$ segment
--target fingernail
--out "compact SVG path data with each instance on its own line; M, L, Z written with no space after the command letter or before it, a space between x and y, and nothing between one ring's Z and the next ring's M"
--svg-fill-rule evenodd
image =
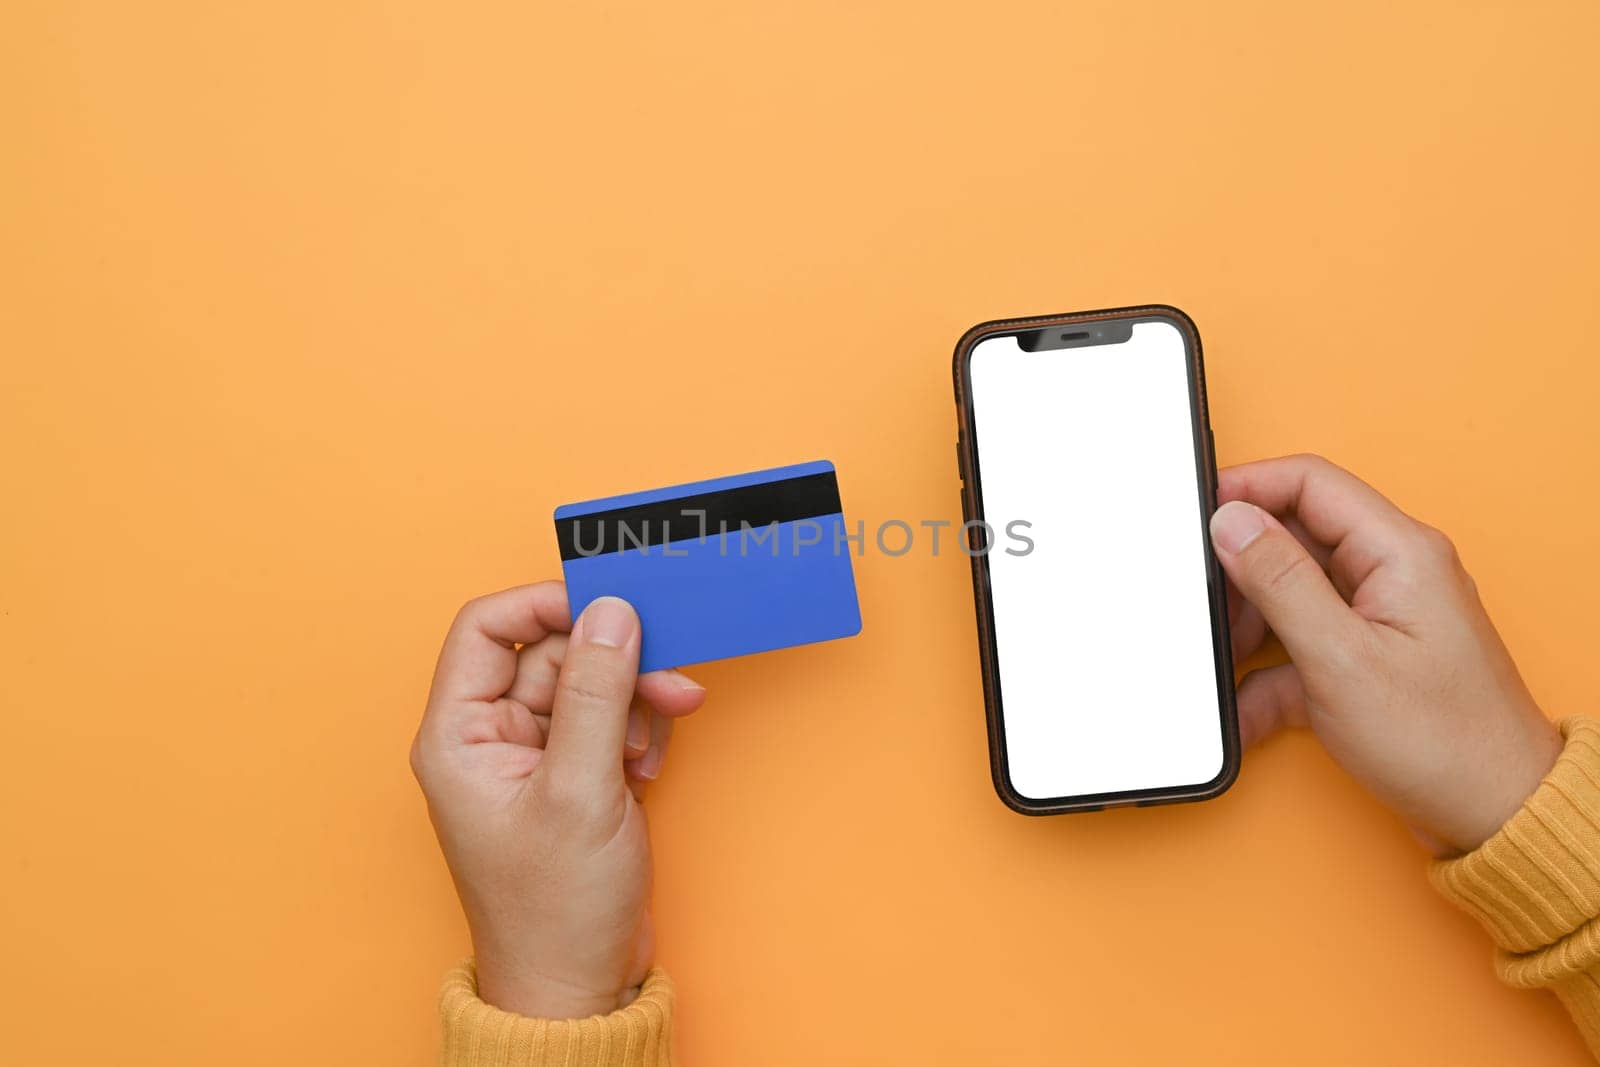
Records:
M635 707L629 710L625 745L630 754L637 755L644 753L649 743L649 727L643 708Z
M622 648L633 635L637 625L636 615L628 603L616 597L606 596L595 599L585 608L580 618L582 638L589 643L610 647Z
M664 756L662 749L658 744L650 747L638 761L637 770L639 777L649 780L655 780L660 772Z
M706 688L688 677L681 674L675 674L674 678L679 687L683 690L689 692L704 692Z
M1221 506L1213 515L1210 524L1211 535L1216 546L1223 551L1232 554L1240 553L1265 531L1265 523L1261 512L1256 506L1244 501L1232 501Z

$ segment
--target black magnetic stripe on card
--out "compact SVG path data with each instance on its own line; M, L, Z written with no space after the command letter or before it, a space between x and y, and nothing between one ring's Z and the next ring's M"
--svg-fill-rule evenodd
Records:
M561 560L566 561L631 549L718 536L722 531L737 532L743 524L755 528L842 512L835 472L825 472L564 518L555 521Z

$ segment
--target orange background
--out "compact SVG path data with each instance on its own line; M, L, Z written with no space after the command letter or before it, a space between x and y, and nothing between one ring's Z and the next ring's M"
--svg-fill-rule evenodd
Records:
M1551 715L1594 709L1600 435L1596 429L1600 157L1594 4L1284 3L76 4L10 3L0 25L0 450L0 811L6 884L0 900L8 1058L16 1062L428 1063L434 1054L436 982L467 941L405 757L439 640L457 604L473 594L559 573L549 513L558 502L824 456L837 462L851 518L958 518L949 351L963 328L993 317L1169 300L1196 317L1206 344L1215 431L1224 462L1303 449L1325 451L1455 537L1534 690ZM991 794L966 560L917 554L857 561L865 632L857 639L706 666L707 710L683 725L653 797L661 958L681 984L680 1053L688 1063L1585 1063L1555 999L1497 987L1484 935L1433 895L1409 836L1301 735L1252 752L1232 793L1205 805L1039 820L1010 815Z

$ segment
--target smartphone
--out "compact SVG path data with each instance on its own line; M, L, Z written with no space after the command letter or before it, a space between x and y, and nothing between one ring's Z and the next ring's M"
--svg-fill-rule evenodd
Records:
M1212 798L1227 790L1237 776L1240 757L1224 579L1206 528L1216 504L1216 467L1205 396L1200 337L1192 320L1173 306L1152 305L983 323L963 334L954 352L958 461L972 574L994 786L1005 804L1024 814L1049 814Z

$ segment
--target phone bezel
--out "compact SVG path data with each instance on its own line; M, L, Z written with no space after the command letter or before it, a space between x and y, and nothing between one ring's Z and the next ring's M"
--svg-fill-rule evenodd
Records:
M1187 314L1171 305L1148 305L984 322L969 329L956 344L953 360L958 426L957 448L964 521L984 520L980 468L971 399L970 356L977 344L987 339L1051 327L1113 321L1164 322L1175 326L1184 340L1198 491L1200 498L1204 550L1224 754L1223 765L1216 777L1204 783L1038 799L1021 796L1010 784L987 554L972 554L971 561L993 785L1001 800L1011 809L1030 816L1101 810L1109 807L1199 801L1222 795L1238 777L1240 753L1225 578L1205 527L1216 507L1217 482L1214 446L1207 405L1199 330Z

